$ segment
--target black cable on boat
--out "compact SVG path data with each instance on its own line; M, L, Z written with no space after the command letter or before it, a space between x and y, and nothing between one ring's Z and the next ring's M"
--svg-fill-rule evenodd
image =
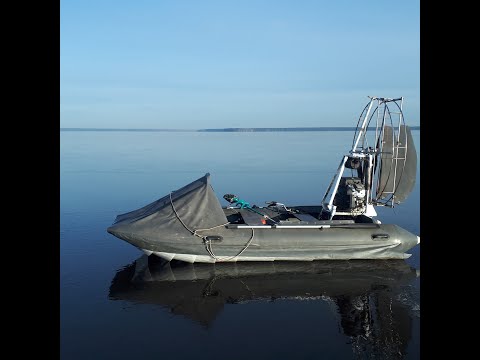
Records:
M180 217L174 205L172 197L172 191L169 195L172 208L176 216L183 226L190 232L194 235L202 239L206 247L206 249L210 256L219 262L228 261L239 256L248 248L252 241L254 237L254 230L252 227L252 233L251 237L247 243L241 251L236 255L226 258L220 258L214 255L212 247L211 242L208 238L208 236L202 236L196 232L201 231L205 231L214 229L220 227L225 226L230 223L230 222L212 227L213 228L191 230L183 221Z

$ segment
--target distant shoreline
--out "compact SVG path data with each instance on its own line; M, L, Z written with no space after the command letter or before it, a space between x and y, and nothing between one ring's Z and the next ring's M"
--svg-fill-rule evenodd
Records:
M80 131L103 132L296 132L327 131L355 131L356 127L289 127L287 128L229 128L195 129L134 129L100 128L60 128L60 131ZM411 130L420 130L420 126L410 126Z

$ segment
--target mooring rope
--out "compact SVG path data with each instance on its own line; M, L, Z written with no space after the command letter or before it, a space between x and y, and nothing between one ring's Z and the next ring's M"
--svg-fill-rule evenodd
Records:
M211 244L211 240L205 239L204 240L206 247L207 252L209 253L211 257L220 262L228 261L232 259L241 255L250 245L253 240L254 236L254 230L255 229L251 228L252 232L251 238L249 240L242 250L236 255L224 258L218 257L213 253L212 245Z
M225 226L230 223L230 222L205 229L201 229L191 230L183 221L179 215L174 205L172 197L172 191L169 195L172 208L176 216L181 223L185 228L188 231L192 234L202 239L205 243L206 249L210 256L216 260L221 262L223 261L227 261L239 256L248 248L252 241L254 237L254 230L252 227L252 233L251 237L247 243L241 251L236 255L230 257L224 258L217 257L213 252L211 241L207 239L207 236L202 236L196 232L202 231L206 231Z

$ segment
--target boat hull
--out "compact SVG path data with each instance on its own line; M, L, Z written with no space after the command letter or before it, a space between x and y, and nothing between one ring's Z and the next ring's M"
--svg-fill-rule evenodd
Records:
M326 260L375 259L406 259L412 255L405 253L420 242L419 237L396 225L390 224L351 224L346 226L301 229L297 228L265 228L259 227L230 229L226 227L200 232L197 236L181 234L177 236L164 237L160 234L156 237L120 232L114 228L108 228L109 232L135 246L148 255L154 255L169 261L178 260L193 263L237 262L242 261L303 261ZM221 240L212 241L204 240L214 237Z

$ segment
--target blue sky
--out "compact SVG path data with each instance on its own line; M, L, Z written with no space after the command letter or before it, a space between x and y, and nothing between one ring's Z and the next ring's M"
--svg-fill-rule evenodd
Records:
M259 0L255 1L167 0L147 1L61 0L60 127L129 128L156 128L185 129L239 127L278 127L355 126L359 115L368 100L367 95L390 97L403 96L406 121L411 125L420 125L420 0L408 0L394 3L387 1Z

